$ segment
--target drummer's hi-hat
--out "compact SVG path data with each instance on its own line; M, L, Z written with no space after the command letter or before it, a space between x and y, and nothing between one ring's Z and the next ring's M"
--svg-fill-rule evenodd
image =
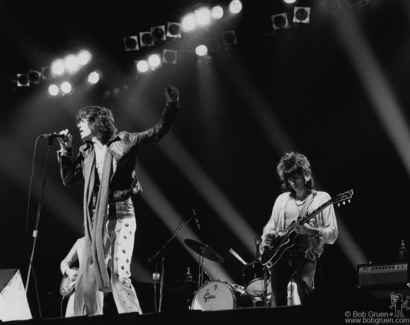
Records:
M184 241L187 245L190 248L195 252L204 257L210 260L221 263L224 261L223 257L221 256L214 250L207 245L191 239L185 239Z

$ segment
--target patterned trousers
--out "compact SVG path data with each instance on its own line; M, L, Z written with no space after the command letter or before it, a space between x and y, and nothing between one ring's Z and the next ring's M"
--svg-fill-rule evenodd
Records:
M110 206L109 219L107 222L104 243L104 247L106 259L106 264L111 273L111 283L114 300L119 314L120 313L138 312L142 315L142 312L136 292L131 282L130 276L131 276L130 268L134 244L134 239L136 228L136 222L135 215L130 216L125 213L123 207L120 209L123 213L116 214L116 219L113 219L113 210ZM127 209L133 209L132 203L127 202L117 202L116 205L128 205Z

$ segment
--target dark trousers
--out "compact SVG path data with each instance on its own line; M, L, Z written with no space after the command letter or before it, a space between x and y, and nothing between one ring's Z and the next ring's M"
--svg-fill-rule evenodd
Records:
M288 284L292 279L297 285L298 293L302 304L305 304L310 295L313 291L314 281L314 277L316 269L316 261L312 261L308 259L304 258L304 254L292 254L292 252L285 252L284 256L271 268L271 285L272 289L271 306L283 306L287 305L287 288Z

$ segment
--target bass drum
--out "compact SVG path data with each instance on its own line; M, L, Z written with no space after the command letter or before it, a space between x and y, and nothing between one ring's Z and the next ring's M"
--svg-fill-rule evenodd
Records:
M243 269L242 274L244 278L245 288L246 286L246 292L250 295L254 297L259 297L263 296L264 291L265 287L265 283L263 275L263 266L260 261L256 260L246 265ZM267 276L267 280L266 282L267 288L266 292L268 296L271 294L270 277L270 271L268 271Z
M233 285L221 280L215 280L217 281L206 282L195 294L191 306L191 310L201 310L205 311L218 310L226 310L238 308L253 307L253 299L247 294L245 290L240 290L241 287Z

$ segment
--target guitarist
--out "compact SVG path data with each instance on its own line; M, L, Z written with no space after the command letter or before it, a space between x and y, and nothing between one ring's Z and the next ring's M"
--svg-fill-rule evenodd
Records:
M282 184L283 192L275 201L270 219L263 230L261 249L262 255L268 251L268 247L273 248L279 243L282 237L289 229L293 229L291 242L276 261L271 268L271 285L272 289L271 306L281 306L287 304L287 286L290 281L296 282L299 296L302 304L305 304L314 287L314 279L317 258L321 255L324 249L324 244L334 244L338 234L338 228L333 205L328 206L306 223L301 225L294 223L299 217L303 217L329 200L329 194L321 191L315 191L310 164L306 156L299 153L289 152L282 157L277 167L277 172Z
M77 316L86 315L86 310L84 309L82 313L76 313L74 308L75 292L75 286L78 273L78 268L74 267L73 266L76 261L81 261L82 252L84 237L77 239L77 240L66 257L61 261L60 265L60 269L64 277L62 282L64 284L60 290L64 297L70 295L69 299L67 304L65 317L70 317ZM93 302L95 299L97 307L95 313L92 315L99 315L103 314L104 293L100 291L95 291L95 298L92 298Z

